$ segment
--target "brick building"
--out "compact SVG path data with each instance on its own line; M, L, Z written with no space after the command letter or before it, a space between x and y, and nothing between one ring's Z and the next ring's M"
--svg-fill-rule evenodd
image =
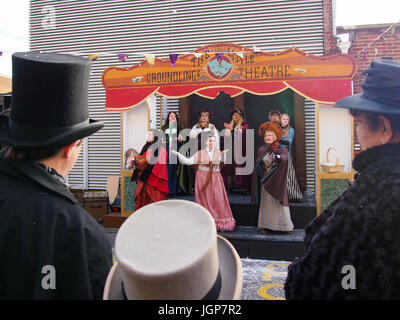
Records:
M349 34L349 41L352 42L348 53L355 57L358 71L353 81L354 86L353 89L355 94L361 92L361 83L363 79L361 74L363 70L366 70L372 61L384 57L390 57L394 60L400 61L400 24L377 24L373 25L367 25L343 27L337 27L337 34Z
M388 24L383 24L337 27L337 35L348 34L349 38L350 46L348 53L356 59L357 73L353 81L353 93L356 94L362 92L361 84L363 80L362 72L367 69L372 61L384 57L392 58L394 60L400 61L400 24ZM358 141L355 134L355 152L358 152Z

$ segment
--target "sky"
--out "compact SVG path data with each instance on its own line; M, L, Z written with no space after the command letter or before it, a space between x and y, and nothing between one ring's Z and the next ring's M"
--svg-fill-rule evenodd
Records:
M25 51L29 50L29 0L0 0L0 7L1 16L0 23L0 51L4 52L0 58L0 75L11 76L11 53L18 51ZM336 0L336 26L352 26L357 25L387 23L400 22L400 0Z

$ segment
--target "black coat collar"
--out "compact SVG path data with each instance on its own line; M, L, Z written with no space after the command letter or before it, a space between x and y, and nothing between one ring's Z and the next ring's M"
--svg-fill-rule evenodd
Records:
M389 143L373 147L361 152L354 158L353 163L353 168L357 171L361 171L365 169L371 165L376 165L376 161L377 162L388 160L388 158L396 158L400 159L400 143Z
M0 172L5 175L11 176L13 177L27 182L32 181L38 184L46 189L50 193L55 193L60 196L74 203L79 203L76 199L66 188L62 183L58 181L48 173L45 169L41 167L37 164L31 161L22 161L18 162L6 160L2 157L0 157Z

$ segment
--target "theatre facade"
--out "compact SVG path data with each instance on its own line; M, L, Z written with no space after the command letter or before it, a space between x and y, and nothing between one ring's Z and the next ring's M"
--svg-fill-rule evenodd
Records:
M37 1L30 3L30 48L37 50L76 54L81 56L96 55L92 65L89 99L91 117L105 122L105 128L87 139L77 164L69 176L69 183L88 189L105 189L108 176L125 176L123 153L130 146L139 151L145 140L146 130L160 127L169 111L177 111L184 126L189 128L196 122L198 111L206 106L214 112L214 124L221 129L230 116L230 107L238 108L244 111L251 128L257 130L259 125L266 120L269 110L278 109L289 114L296 132L294 151L297 172L301 183L315 196L319 207L323 206L321 197L327 181L345 182L352 179L351 165L352 153L352 120L345 112L331 108L334 102L352 92L351 80L356 72L354 60L349 56L336 51L333 29L334 0L277 1L67 1ZM343 166L341 172L326 172L320 164L338 159ZM325 159L329 149L330 159Z

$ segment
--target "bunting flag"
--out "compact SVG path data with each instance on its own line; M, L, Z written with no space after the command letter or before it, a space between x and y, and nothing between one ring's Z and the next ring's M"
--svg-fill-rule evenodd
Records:
M236 53L242 60L244 57L244 56L243 52L236 52Z
M215 55L217 59L217 61L220 61L222 59L223 53L216 53Z
M128 55L126 54L117 54L118 59L122 61L126 61L128 59Z
M153 54L145 54L145 58L150 65L154 65L155 57L155 55Z
M366 56L368 51L368 47L369 46L365 47L363 56L363 60L366 60Z
M88 54L88 58L93 61L97 60L99 57L99 55L97 54Z
M253 46L253 50L256 54L257 53L261 52L259 48L257 48L254 44Z
M175 67L175 64L178 58L178 54L172 54L168 55L170 56L170 61L173 67Z
M204 53L198 52L193 52L193 55L197 58L201 57L203 54Z
M1 50L0 52L0 56L2 56L3 52Z

